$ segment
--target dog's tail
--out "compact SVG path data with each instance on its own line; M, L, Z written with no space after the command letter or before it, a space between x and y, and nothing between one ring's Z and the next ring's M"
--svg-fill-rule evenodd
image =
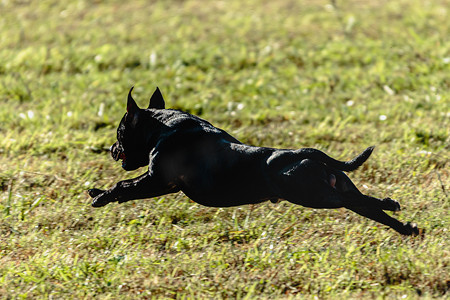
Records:
M374 146L372 146L367 148L361 153L351 160L346 162L337 160L332 158L323 152L319 150L311 148L304 148L300 150L302 155L308 158L322 162L329 166L342 171L347 171L347 172L356 170L359 167L368 159L373 151Z

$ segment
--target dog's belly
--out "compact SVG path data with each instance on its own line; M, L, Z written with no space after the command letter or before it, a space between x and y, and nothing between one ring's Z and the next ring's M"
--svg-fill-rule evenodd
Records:
M192 200L202 205L212 207L228 207L244 205L249 204L255 204L270 200L278 198L276 196L271 197L267 194L255 195L255 193L246 193L242 194L231 191L225 191L203 192L189 188L183 188L182 191Z
M210 186L206 186L202 183L192 182L184 185L181 189L189 198L198 203L206 206L217 207L227 207L248 204L254 204L276 198L278 197L273 194L264 182L257 184L243 184L236 181L233 181L226 184L217 184Z
M270 179L266 162L267 158L270 154L270 149L254 147L238 144L230 144L229 147L223 147L218 151L208 155L206 160L205 156L195 159L191 158L183 167L182 174L179 178L179 184L181 189L188 197L196 202L206 206L221 207L237 206L238 205L259 203L268 200L274 199L278 197L271 186Z

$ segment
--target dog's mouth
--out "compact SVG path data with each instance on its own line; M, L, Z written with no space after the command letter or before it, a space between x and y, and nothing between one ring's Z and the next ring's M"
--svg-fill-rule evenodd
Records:
M126 157L124 153L125 152L121 152L119 155L119 159L122 160L122 165L123 167L126 163Z
M126 157L124 153L125 152L119 152L114 156L114 160L117 161L122 160L122 167L125 167L126 165Z

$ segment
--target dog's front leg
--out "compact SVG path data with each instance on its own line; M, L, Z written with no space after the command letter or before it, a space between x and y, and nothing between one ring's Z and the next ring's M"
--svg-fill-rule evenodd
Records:
M179 188L174 184L163 182L156 177L151 175L147 172L137 178L121 181L115 184L111 189L104 191L96 189L89 190L89 195L94 198L92 202L92 207L101 207L111 202L116 202L123 203L131 200L155 197L179 191Z

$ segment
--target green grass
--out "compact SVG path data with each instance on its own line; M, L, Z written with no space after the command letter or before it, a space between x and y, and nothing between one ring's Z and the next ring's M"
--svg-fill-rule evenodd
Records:
M131 1L4 1L0 2L0 297L4 299L87 298L109 299L188 298L383 298L448 297L450 282L449 203L450 99L450 1L407 1L319 1ZM109 187L116 181L135 176L140 172L126 173L109 156L107 149L115 140L115 129L124 112L127 91L133 84L135 100L143 107L157 85L162 90L168 106L196 113L249 144L289 148L316 147L339 159L348 159L370 145L378 146L367 164L350 176L365 194L398 199L404 209L395 216L404 221L414 221L427 232L423 237L402 237L394 231L346 210L313 210L285 203L222 209L202 207L179 194L93 209L86 191L89 187Z

